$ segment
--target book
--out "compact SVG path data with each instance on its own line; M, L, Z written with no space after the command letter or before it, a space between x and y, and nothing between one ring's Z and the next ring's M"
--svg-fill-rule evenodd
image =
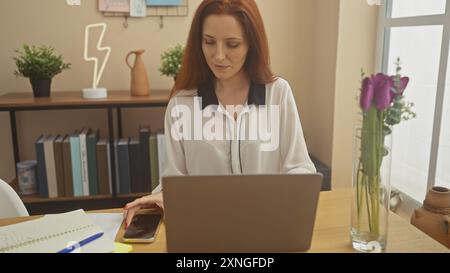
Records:
M113 240L104 234L103 230L90 219L83 210L79 210L71 212L53 215L47 215L38 219L25 222L4 227L0 227L0 253L57 253L73 244L72 242L80 242L96 234L103 234L97 239L81 247L77 252L84 253L109 253L113 252L115 248Z
M53 198L58 197L58 190L56 172L55 161L54 146L54 142L57 137L58 136L54 136L50 135L45 139L44 143L44 147L45 161L47 177L48 191L48 196L49 198Z
M158 183L157 187L158 186L161 184L162 178L164 174L164 170L165 152L165 137L163 132L161 130L157 135L158 156L158 168L159 172Z
M128 138L126 139L120 139L120 140L117 147L118 165L119 175L119 184L120 194L130 194L131 192L131 178L130 171L129 148L129 140Z
M117 195L118 194L122 193L120 191L120 183L119 166L118 148L119 141L121 140L117 139L114 142L114 158L115 170L116 182L115 180L116 186L115 185L116 191Z
M158 151L157 138L156 134L152 133L149 138L149 149L150 159L151 179L151 191L152 191L158 186L159 182L158 157Z
M99 191L99 187L97 179L97 166L96 147L99 137L99 130L92 132L87 136L86 144L87 142L87 157L88 169L89 189L90 195L97 195Z
M141 185L140 192L151 192L152 188L151 170L150 163L150 158L149 141L150 131L149 127L143 126L139 128L139 170L142 175L140 183Z
M79 136L80 142L80 150L81 168L82 180L83 190L83 194L84 196L88 196L90 195L89 186L89 180L87 152L87 148L86 139L91 130L87 128L84 128L81 132Z
M36 140L35 146L37 162L37 188L39 192L39 195L44 198L48 198L48 189L47 178L45 161L45 157L44 146L45 137L46 136L42 135Z
M129 152L130 174L131 190L132 193L138 193L143 192L142 187L142 172L140 164L141 164L139 156L140 152L139 142L137 139L131 138L129 144L128 148Z
M109 155L109 142L105 139L101 139L97 142L96 147L97 169L98 178L99 194L102 195L107 195L111 194L111 185L110 187L111 181L111 169Z
M113 192L113 184L112 169L111 152L110 143L111 142L107 141L107 155L108 171L109 193L112 194ZM118 179L117 177L116 179Z
M64 185L65 191L65 196L69 197L73 197L74 195L73 186L72 165L71 153L70 142L70 136L68 135L67 134L64 138L62 146L63 160Z
M79 136L79 133L80 132L76 131L74 133L70 135L69 139L70 141L72 169L73 190L75 198L76 197L83 196L83 186L81 168L80 144Z
M58 196L63 197L61 196L66 196L65 190L64 171L63 149L63 144L64 136L60 135L55 139L54 144L54 155L55 163L56 177L58 193Z

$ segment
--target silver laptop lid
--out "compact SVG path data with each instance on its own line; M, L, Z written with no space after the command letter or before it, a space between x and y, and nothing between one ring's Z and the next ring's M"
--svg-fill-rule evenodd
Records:
M167 247L169 252L287 252L304 251L310 248L318 200L322 182L322 175L318 174L298 175L262 175L169 177L163 178L164 214L167 238Z

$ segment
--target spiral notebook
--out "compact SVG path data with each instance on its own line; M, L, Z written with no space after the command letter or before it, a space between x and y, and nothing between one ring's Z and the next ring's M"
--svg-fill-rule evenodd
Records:
M0 228L0 253L56 253L65 248L103 231L99 226L95 225L82 209L68 213L51 215L46 216L39 219ZM98 239L76 250L76 252L87 253L109 253L114 251L114 242L107 236L103 236Z

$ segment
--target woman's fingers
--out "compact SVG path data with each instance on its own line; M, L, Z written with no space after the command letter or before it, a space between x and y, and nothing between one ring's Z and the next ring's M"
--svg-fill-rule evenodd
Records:
M127 210L137 206L140 206L142 203L141 198L135 200L134 201L129 203L125 206L125 210Z
M128 203L124 208L123 217L125 221L125 228L127 229L128 227L131 223L133 218L138 210L145 208L160 207L158 208L164 209L163 204L163 200L162 195L160 192L159 194L151 195L147 196L137 199L132 202Z
M130 225L133 218L136 212L142 208L147 208L151 207L156 204L152 196L150 195L151 196L147 196L134 200L135 201L129 203L125 206L123 215L125 222L126 228Z
M128 210L138 206L144 208L146 208L150 206L154 203L153 198L150 196L146 196L135 200L134 201L129 203L125 206L125 210Z
M128 213L128 209L127 211L124 207L123 212L123 220L125 221L126 218Z
M158 197L157 199L156 197L156 202L157 206L161 208L162 209L164 209L163 197L161 193Z
M130 225L134 216L136 213L140 208L139 206L135 206L127 211L125 218L125 228L127 229Z

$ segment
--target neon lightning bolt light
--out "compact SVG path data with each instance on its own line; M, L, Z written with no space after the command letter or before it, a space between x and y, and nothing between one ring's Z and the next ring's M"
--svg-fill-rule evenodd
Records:
M93 87L89 88L83 89L83 97L87 99L98 99L107 97L107 88L99 88L98 85L103 74L106 65L109 59L111 51L111 47L102 47L102 43L105 32L108 26L104 23L95 24L87 25L85 31L85 40L84 55L84 59L89 62L94 62L93 83ZM89 39L89 32L91 28L95 28L98 27L102 27L102 31L99 39L97 45L97 51L107 51L105 58L99 70L98 69L98 58L94 57L88 57Z

